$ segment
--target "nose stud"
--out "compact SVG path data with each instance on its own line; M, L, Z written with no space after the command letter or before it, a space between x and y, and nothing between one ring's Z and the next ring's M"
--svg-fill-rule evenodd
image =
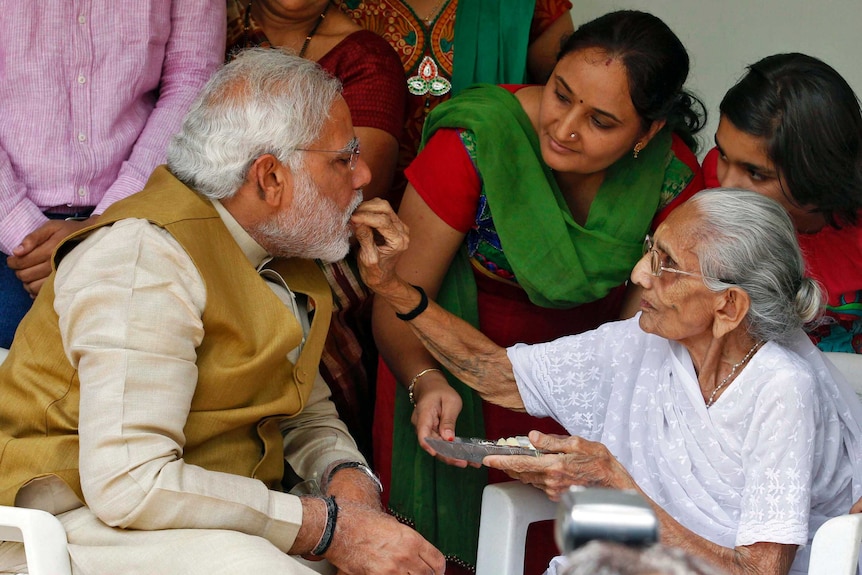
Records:
M571 132L569 136L571 140L576 138L576 135L573 131L572 134Z

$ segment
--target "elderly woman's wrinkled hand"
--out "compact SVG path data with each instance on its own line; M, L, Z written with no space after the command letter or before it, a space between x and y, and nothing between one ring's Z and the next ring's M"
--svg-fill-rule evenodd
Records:
M538 457L528 456L489 456L484 458L483 464L504 471L511 477L532 485L544 491L552 501L558 501L562 494L572 485L630 489L637 488L631 476L602 443L590 441L577 436L548 435L533 430L528 437L535 448L546 453Z
M353 213L351 221L355 236L360 245L358 260L361 277L367 286L376 292L384 288L396 278L395 267L399 257L407 248L409 241L409 230L394 212L388 202L380 199L373 199L362 203Z

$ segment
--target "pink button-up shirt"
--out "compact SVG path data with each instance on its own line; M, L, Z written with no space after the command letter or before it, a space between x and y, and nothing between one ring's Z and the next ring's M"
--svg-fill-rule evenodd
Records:
M138 0L118 3L114 0L0 0L3 28L0 38L0 250L8 254L30 233L47 221L42 212L50 209L95 206L98 215L112 203L142 189L152 170L165 161L166 148L193 99L223 59L226 21L224 0Z

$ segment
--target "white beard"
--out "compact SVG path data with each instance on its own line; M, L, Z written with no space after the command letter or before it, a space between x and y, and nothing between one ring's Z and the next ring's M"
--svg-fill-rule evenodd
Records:
M304 171L295 181L293 204L287 213L280 212L270 220L260 224L250 231L250 235L271 255L279 257L297 257L305 259L319 259L325 262L333 262L343 259L349 251L352 232L349 223L351 215L362 201L362 191L357 191L353 200L345 210L341 211L333 200L322 195L318 187Z

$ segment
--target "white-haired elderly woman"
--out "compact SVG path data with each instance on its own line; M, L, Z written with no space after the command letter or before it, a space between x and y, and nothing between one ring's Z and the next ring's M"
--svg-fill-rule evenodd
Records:
M367 284L406 318L426 347L449 369L491 402L558 420L572 436L554 437L531 432L530 439L546 456L487 456L483 463L542 489L553 499L572 484L637 489L649 500L659 518L661 542L707 559L731 573L785 574L807 572L807 543L825 519L844 513L862 491L853 478L860 478L862 406L845 380L799 329L818 315L823 297L817 283L806 277L792 222L779 204L757 193L720 189L702 192L680 207L645 241L644 254L630 278L644 289L639 314L630 320L609 323L593 331L538 345L500 348L464 322L442 310L393 272L394 262L408 240L406 229L385 205L368 203L353 215L353 224L362 246L360 259Z

